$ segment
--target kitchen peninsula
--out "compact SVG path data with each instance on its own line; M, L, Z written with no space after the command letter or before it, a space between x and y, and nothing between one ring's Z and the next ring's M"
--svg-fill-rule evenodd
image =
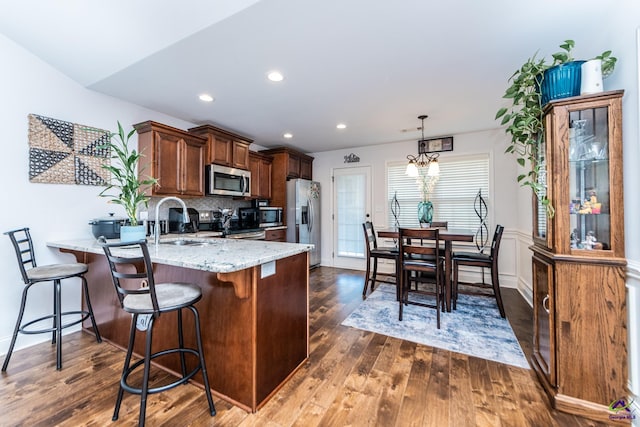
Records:
M211 388L216 395L250 412L257 411L306 360L309 353L308 292L308 252L312 246L300 244L217 238L199 239L172 238L149 246L156 282L178 281L196 283L202 288L203 299L196 304L200 314L204 349ZM47 242L48 246L73 254L78 261L89 265L87 277L93 308L102 337L120 348L126 348L131 317L120 309L111 280L108 265L101 246L93 239ZM154 350L176 345L168 337L175 337L176 316L163 315L156 322L154 329ZM163 361L163 368L177 373L180 368L177 360ZM135 351L138 355L143 353L143 335L137 337ZM194 346L195 337L186 337L186 346ZM192 322L191 316L186 315L183 321ZM201 378L199 373L194 379L201 385ZM84 327L89 332L92 327L87 323ZM121 254L126 257L126 249L120 249Z

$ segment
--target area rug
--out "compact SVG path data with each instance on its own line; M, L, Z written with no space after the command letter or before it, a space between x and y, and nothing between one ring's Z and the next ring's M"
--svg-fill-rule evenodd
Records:
M344 325L418 343L528 369L529 365L507 319L501 318L494 298L460 294L458 298L457 309L441 313L441 329L436 328L436 310L413 305L406 305L403 310L403 322L398 321L399 304L396 300L395 285L380 284L341 324ZM420 295L411 295L411 299L419 299Z

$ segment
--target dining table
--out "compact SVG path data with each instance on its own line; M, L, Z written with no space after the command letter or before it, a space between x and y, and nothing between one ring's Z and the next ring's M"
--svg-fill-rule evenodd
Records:
M452 285L451 281L452 273L453 242L473 242L475 234L474 230L462 229L444 229L440 228L439 238L444 241L445 267L445 304L447 313L451 311L451 305ZM377 234L379 238L387 238L398 239L399 235L398 228L386 229L378 230ZM400 273L396 273L396 285L398 285L400 277Z

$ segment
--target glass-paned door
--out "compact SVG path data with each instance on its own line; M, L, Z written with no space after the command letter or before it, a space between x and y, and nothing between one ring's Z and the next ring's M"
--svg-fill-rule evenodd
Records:
M371 172L370 167L355 167L335 169L333 177L334 210L333 214L334 234L334 266L344 268L360 268L365 255L364 236L362 223L367 220L371 207Z

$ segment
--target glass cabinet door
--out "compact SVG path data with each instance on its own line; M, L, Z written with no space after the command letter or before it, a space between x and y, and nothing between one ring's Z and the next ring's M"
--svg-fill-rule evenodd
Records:
M538 170L537 183L539 186L539 193L537 197L534 193L535 202L534 207L534 236L546 242L547 240L547 213L546 208L541 202L547 195L547 184L548 186L547 175L546 146L543 139L539 145L536 155L536 162L539 166Z
M569 205L570 245L571 249L593 250L611 250L610 190L608 108L602 107L573 111L569 112L569 144L568 148L569 178Z

